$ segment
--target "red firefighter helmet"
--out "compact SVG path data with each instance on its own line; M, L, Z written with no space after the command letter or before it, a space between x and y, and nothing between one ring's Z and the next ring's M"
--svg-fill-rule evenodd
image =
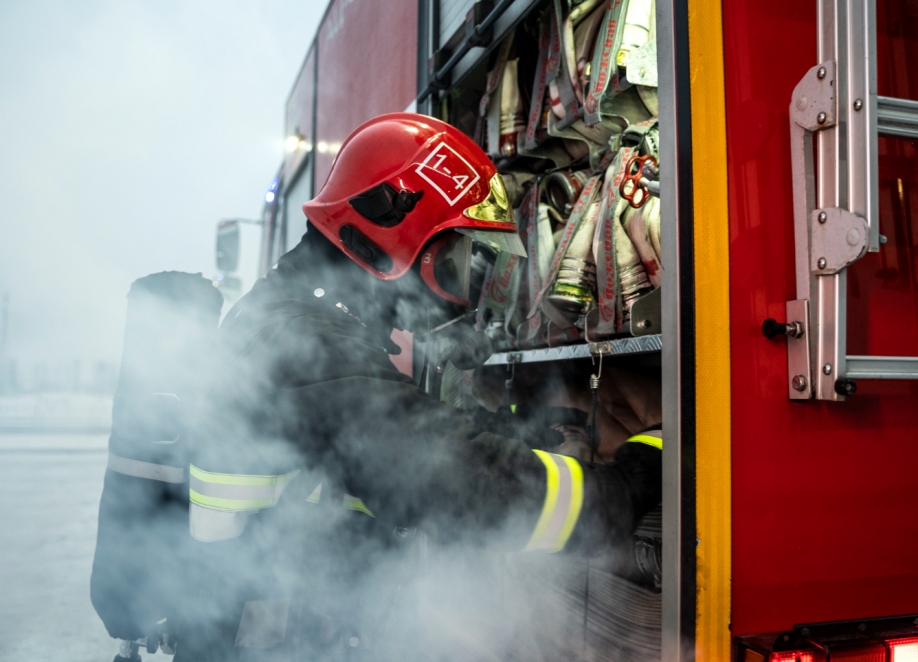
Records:
M467 135L439 120L418 114L394 113L380 116L361 125L345 141L320 192L302 207L311 225L369 273L382 280L393 280L405 275L422 251L421 276L433 291L448 301L468 305L468 279L472 239L495 249L525 255L501 177L483 151Z

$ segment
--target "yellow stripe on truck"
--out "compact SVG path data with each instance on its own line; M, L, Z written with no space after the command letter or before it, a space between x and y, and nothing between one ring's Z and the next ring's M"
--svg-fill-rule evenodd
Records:
M697 189L693 199L693 243L695 332L694 363L695 410L688 414L695 416L694 447L694 499L696 547L681 553L694 553L696 612L694 635L694 659L698 662L718 662L732 658L731 609L731 564L732 560L731 505L731 340L729 184L725 165L728 160L725 93L723 8L726 0L695 0L687 3L691 117L692 173L695 182L704 182L702 195Z

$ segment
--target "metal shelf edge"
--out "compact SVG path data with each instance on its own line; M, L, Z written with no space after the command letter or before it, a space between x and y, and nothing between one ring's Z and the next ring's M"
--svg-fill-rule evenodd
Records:
M662 338L660 334L623 338L593 343L495 353L483 364L486 366L557 361L585 358L600 354L607 355L626 355L659 352L662 348Z

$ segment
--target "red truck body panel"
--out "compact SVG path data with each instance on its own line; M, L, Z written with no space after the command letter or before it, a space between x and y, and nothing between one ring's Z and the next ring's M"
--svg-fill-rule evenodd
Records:
M379 3L372 0L335 0L331 4L319 30L317 42L319 59L315 181L317 193L325 182L337 149L352 131L363 122L383 113L404 111L417 96L418 6L417 0L387 0L384 12Z
M313 144L313 132L314 98L316 90L316 49L312 46L307 55L286 105L285 116L285 137L298 135L308 147L286 152L284 171L287 177L291 177L308 154Z
M789 401L787 393L786 343L764 339L759 327L766 317L785 320L785 301L796 299L788 107L795 84L817 60L816 2L733 0L723 3L729 186L732 374L732 634L739 635L788 629L795 623L847 619L918 612L918 529L915 516L918 488L918 382L859 382L857 395L841 403ZM918 229L908 210L918 210L918 173L914 141L881 148L881 231L890 242L849 269L848 354L918 355L918 299L915 286ZM915 3L891 0L878 2L881 95L908 97L903 85L918 93L918 63L906 75L905 53L917 54ZM899 37L888 37L891 11L901 14ZM695 180L695 195L704 195L704 182Z

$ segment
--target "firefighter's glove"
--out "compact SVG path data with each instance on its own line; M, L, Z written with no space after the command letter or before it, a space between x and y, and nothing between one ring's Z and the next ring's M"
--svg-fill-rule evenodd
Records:
M553 453L570 456L575 458L582 463L590 462L590 437L589 432L586 428L574 425L552 425L551 429L555 430L563 435L564 440L559 446L547 450Z
M457 368L461 370L472 370L482 365L490 358L494 351L493 343L487 335L465 324L458 324L444 330L439 338L442 347L440 357L442 363L449 361Z
M493 413L481 408L476 408L470 412L474 418L476 426L482 431L486 431L502 436L520 440L530 448L545 449L550 449L558 446L566 440L562 432L548 427L543 420L526 416L522 411L522 405L516 414L511 413L509 408L503 407L497 412Z

